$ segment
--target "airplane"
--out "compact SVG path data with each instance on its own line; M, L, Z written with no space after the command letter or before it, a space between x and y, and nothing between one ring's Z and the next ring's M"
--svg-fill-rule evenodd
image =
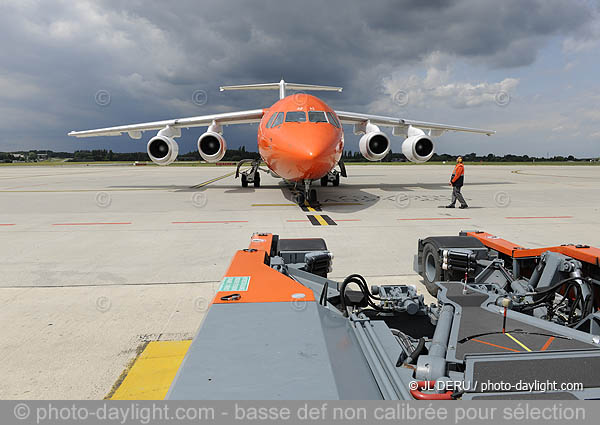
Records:
M257 135L258 150L261 160L242 160L237 164L236 177L241 176L241 186L247 188L250 182L255 187L260 187L260 171L264 171L293 183L297 189L293 200L301 206L305 201L316 202L317 194L312 185L319 180L322 186L339 186L340 176L347 177L346 169L341 158L344 147L344 135L342 124L352 124L355 135L362 135L359 142L359 152L369 161L380 161L389 153L391 145L389 136L378 127L392 127L392 135L404 137L402 152L409 161L420 163L428 161L434 153L433 137L437 137L448 131L458 131L491 135L496 131L382 116L334 110L319 98L305 93L303 91L342 91L341 87L288 83L282 79L279 83L272 83L226 86L220 87L220 91L237 90L279 90L279 100L267 108L199 116L81 131L72 131L67 135L77 137L118 136L126 132L132 139L141 139L143 131L160 130L147 143L147 152L151 160L158 165L169 165L176 160L179 149L175 138L180 137L182 128L207 127L207 131L198 138L197 145L200 156L207 162L218 162L224 157L227 147L222 127L233 124L259 123ZM287 96L286 89L301 91ZM260 168L263 161L269 170ZM240 172L242 165L250 166Z

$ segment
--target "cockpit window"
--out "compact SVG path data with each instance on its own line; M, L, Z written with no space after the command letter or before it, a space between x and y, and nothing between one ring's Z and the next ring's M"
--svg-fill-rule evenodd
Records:
M276 117L271 126L271 127L275 127L281 125L283 122L284 117L284 113L283 112L279 112Z
M306 115L304 111L293 111L291 112L287 112L286 117L286 122L306 122Z
M266 128L270 128L277 114L276 112L272 114L268 121L266 125Z
M327 122L327 120L323 111L309 111L308 113L309 121L314 123Z
M332 112L326 112L328 119L331 124L338 128L340 128L340 126L339 122Z

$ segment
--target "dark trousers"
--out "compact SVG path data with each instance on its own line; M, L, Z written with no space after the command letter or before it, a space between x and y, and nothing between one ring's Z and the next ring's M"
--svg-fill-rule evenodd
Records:
M462 186L453 186L452 196L451 205L455 205L455 204L457 200L459 201L461 205L466 205L466 200L465 202L464 198L461 193Z

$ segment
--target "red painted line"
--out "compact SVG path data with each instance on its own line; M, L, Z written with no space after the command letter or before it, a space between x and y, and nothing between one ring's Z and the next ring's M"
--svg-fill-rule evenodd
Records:
M224 221L176 221L171 223L174 224L204 224L231 223L246 223L249 221L242 221L226 220Z
M546 351L552 342L554 341L555 337L551 336L553 337L549 337L549 338L543 346L540 351Z
M566 218L573 218L573 216L543 216L535 217L531 216L533 217L504 217L507 219L547 219Z
M459 217L437 217L433 218L401 218L396 220L405 221L424 220L468 220L471 218Z
M361 219L335 219L334 221L338 222L347 221L361 221Z
M55 226L81 226L100 225L126 225L133 224L130 222L90 222L88 223L56 223L52 225Z
M8 223L6 224L0 223L0 226L13 226L17 224L12 223Z
M471 339L471 341L479 342L480 343L498 348L514 352L518 352L520 351L510 348L484 341L476 339Z

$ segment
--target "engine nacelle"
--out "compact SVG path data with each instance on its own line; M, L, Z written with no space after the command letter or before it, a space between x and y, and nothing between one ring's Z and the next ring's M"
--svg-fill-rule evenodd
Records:
M158 165L168 165L174 162L178 156L179 148L177 143L173 138L162 135L158 135L149 140L147 147L147 152L151 160Z
M408 138L402 143L402 151L405 157L411 162L420 163L428 161L433 156L434 150L434 143L422 130L412 127L410 127L408 131Z
M389 153L390 147L390 141L387 135L378 129L375 131L371 131L364 134L359 141L359 149L362 155L369 161L380 161Z
M200 156L207 162L216 162L221 160L224 156L227 150L225 138L217 132L207 131L199 137L197 144Z

